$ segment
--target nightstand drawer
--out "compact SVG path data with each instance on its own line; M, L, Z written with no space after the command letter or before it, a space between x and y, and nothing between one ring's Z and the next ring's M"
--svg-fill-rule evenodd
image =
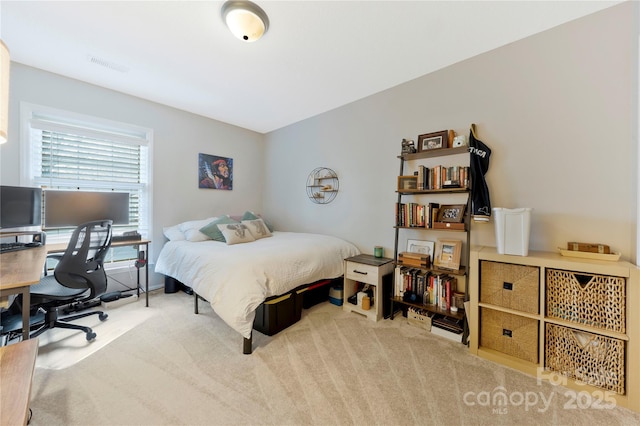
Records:
M378 285L378 280L379 268L376 266L353 262L347 261L345 267L345 278L365 283L374 285Z

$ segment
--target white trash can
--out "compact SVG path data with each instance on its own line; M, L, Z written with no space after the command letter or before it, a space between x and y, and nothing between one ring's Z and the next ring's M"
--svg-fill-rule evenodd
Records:
M496 242L497 246L497 253L504 254L527 256L529 244L531 208L522 208L510 209L497 207L492 209L494 214Z

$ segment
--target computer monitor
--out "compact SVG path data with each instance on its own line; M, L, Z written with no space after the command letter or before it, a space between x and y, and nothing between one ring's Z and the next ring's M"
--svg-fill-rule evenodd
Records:
M0 228L4 230L6 229L38 226L42 226L42 192L41 188L13 186L8 186L2 185L0 188Z
M44 190L44 228L47 229L76 226L89 221L108 219L112 220L114 225L121 224L129 224L129 193L115 192L100 192L53 190Z

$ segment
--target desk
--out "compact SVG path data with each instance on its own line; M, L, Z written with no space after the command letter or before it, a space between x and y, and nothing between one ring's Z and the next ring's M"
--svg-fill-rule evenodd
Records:
M2 409L0 415L0 425L26 425L28 420L30 396L33 375L38 349L38 338L0 347L0 405Z
M39 283L45 262L47 251L44 247L38 247L27 249L8 252L0 254L0 297L5 297L14 294L23 294L22 307L22 318L23 340L28 340L30 328L29 320L30 306L30 293L29 289L30 285Z
M137 265L144 266L145 270L145 287L146 307L149 307L149 293L148 288L149 284L148 255L148 245L152 242L149 240L144 239L140 240L136 240L116 241L111 243L111 248L118 247L132 246L137 248L138 258L138 262L144 261L136 265L137 273L137 294L139 298L140 284L140 267ZM60 253L65 251L67 247L67 243L57 243L55 244L48 244L45 246L48 254L53 253ZM144 250L141 250L141 246L144 246Z

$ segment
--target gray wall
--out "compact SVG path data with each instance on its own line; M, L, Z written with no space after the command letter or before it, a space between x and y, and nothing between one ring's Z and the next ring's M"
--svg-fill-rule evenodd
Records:
M265 135L243 129L12 62L9 142L0 147L0 183L18 185L20 173L19 106L22 101L154 128L152 260L164 242L162 227L187 220L228 213L241 213L247 209L263 212L279 229L334 234L356 243L364 252L371 253L374 245L383 245L388 256L392 253L394 234L392 227L401 138L415 139L420 134L448 128L467 135L470 123L477 123L479 136L493 151L488 179L493 207L533 207L531 249L553 250L571 240L607 243L627 259L635 259L637 169L637 120L638 4L628 2L468 60L378 94ZM199 152L234 158L234 191L198 190L197 185L197 156ZM305 185L308 174L319 165L333 168L340 176L340 192L332 204L316 205L307 198ZM473 226L472 244L495 245L493 223Z
M161 228L192 219L200 219L223 214L241 214L246 210L261 211L263 198L262 178L265 168L263 160L263 135L251 131L78 81L12 62L10 89L9 141L0 147L0 183L7 185L20 185L20 102L26 102L151 128L154 132L152 167L153 171L153 206L151 260L155 260L165 240ZM210 154L234 158L234 185L232 191L198 189L198 153ZM158 285L160 280L157 276L151 284Z
M402 138L414 139L420 134L449 129L468 135L470 123L477 123L479 136L493 151L487 177L493 207L533 207L530 249L553 251L571 241L598 242L608 244L627 259L636 259L637 121L638 4L628 2L497 49L359 101L268 134L266 156L268 171L264 197L265 213L281 228L338 235L357 244L363 252L372 253L373 245L383 245L388 256L392 253L396 178L399 168L400 142ZM332 204L318 205L307 199L305 189L306 176L318 165L335 169L340 179L340 192ZM495 245L494 224L473 224L472 244Z

